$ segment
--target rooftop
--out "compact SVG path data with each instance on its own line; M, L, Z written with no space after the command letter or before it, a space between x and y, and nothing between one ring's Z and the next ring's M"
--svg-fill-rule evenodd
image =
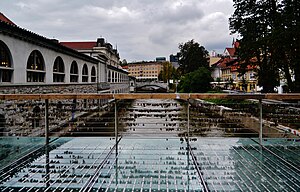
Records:
M60 44L70 48L72 49L79 50L88 50L92 49L97 46L97 42L60 42Z
M17 25L13 22L2 13L0 11L0 21L2 21L15 26Z

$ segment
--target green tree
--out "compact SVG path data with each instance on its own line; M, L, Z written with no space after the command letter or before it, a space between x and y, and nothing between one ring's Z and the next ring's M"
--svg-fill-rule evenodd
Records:
M273 45L270 44L272 37L272 33L275 29L275 22L277 15L278 17L276 0L260 0L256 1L248 0L234 0L234 6L235 10L229 21L230 21L230 30L234 33L238 33L243 37L240 41L240 46L237 51L238 58L241 63L240 75L244 75L246 71L245 69L249 64L253 64L252 62L250 63L251 58L255 57L256 61L258 78L258 84L263 87L263 92L273 92L275 86L279 85L279 73L277 64L272 57Z
M295 0L285 0L281 1L275 0L234 0L234 13L229 20L230 24L230 29L232 33L237 33L241 35L240 46L237 52L238 54L239 60L244 62L242 68L247 67L251 58L255 57L257 68L258 84L263 87L263 92L273 92L275 86L279 85L279 71L282 71L287 82L288 86L291 91L298 92L300 91L300 61L299 59L300 55L299 48L300 44L299 40L300 34L299 24L300 12L299 1ZM292 82L292 74L295 74L295 82ZM246 71L241 70L240 76Z
M175 73L175 69L170 62L163 62L162 64L163 66L158 78L165 83L167 83L169 79L173 79Z
M193 39L189 41L188 42L179 44L179 50L180 50L178 54L179 56L179 72L180 70L182 75L192 72L196 70L200 67L209 68L208 56L208 51L202 46L200 46L200 44L196 42L195 43Z
M212 76L211 78L211 73L208 69L204 67L201 67L197 69L197 70L187 74L182 78L180 82L179 87L180 92L191 93L203 93L209 91L211 88L210 82L213 81Z
M282 42L284 46L281 50L285 50L282 55L284 59L283 64L283 69L290 91L296 92L300 92L300 2L297 0L283 0L282 3L282 24L281 22L282 29L279 37ZM295 81L292 83L290 72L291 70L295 77Z

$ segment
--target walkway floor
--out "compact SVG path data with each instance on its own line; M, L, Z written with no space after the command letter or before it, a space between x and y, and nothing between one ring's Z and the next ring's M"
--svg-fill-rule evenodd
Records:
M117 145L113 138L90 138L59 138L51 144L49 153L33 153L31 158L25 158L19 163L12 167L8 167L0 172L0 191L34 191L38 190L45 191L107 191L144 191L205 191L205 187L210 191L300 191L300 141L292 139L269 139L264 141L265 146L261 148L255 139L239 138L191 138L190 148L185 140L178 138L122 138ZM16 147L17 142L11 143L6 137L6 141L0 140L1 145L12 146ZM41 148L42 152L48 151Z

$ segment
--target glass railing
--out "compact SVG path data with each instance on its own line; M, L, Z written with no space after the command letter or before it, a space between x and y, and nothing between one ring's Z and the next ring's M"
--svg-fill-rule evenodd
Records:
M0 95L3 112L1 120L2 135L0 139L1 153L0 166L0 191L298 191L300 182L299 154L300 150L299 127L299 95L256 95L244 94L240 95L228 94L107 94L65 95Z

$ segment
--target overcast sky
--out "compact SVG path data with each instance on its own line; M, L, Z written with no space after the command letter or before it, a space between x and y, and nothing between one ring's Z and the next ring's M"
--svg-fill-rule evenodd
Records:
M225 47L231 46L233 36L230 35L228 23L228 19L233 12L232 0L0 0L0 11L18 25L48 38L55 38L61 41L94 41L99 37L103 37L115 47L117 45L121 58L128 61L153 60L159 56L164 56L168 59L170 54L178 52L178 44L193 39L201 44L209 51L216 50L221 54Z

